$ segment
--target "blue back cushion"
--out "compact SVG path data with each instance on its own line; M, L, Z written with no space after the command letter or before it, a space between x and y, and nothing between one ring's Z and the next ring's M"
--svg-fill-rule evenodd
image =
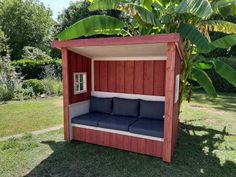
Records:
M90 112L106 113L109 114L112 112L112 98L103 98L95 97L91 97L90 102Z
M164 113L164 102L154 101L148 101L140 100L140 117L142 118L159 119L163 119Z
M137 117L139 114L139 100L135 99L129 99L117 98L113 98L113 110L112 114L114 115L129 116Z

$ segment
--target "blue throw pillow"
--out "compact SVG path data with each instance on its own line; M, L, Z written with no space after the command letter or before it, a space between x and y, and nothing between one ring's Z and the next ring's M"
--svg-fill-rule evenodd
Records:
M90 112L106 113L109 114L112 112L112 98L105 98L93 97L93 95L90 99Z
M139 100L135 99L129 99L117 98L113 98L113 110L112 114L114 115L129 116L137 117L139 114Z
M140 100L140 117L143 118L159 119L163 119L164 113L165 108L164 110L165 103L164 102L156 101L148 101Z

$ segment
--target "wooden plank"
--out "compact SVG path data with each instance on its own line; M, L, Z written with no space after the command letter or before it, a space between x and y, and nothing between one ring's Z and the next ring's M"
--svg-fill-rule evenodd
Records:
M159 141L148 140L146 139L117 134L94 130L76 127L74 127L73 130L73 139L76 140L83 141L94 144L101 145L129 151L144 154L153 156L158 157L162 157L162 149L163 143ZM85 132L83 134L83 136L81 132Z
M144 82L144 94L147 95L153 95L153 89L154 73L154 61L145 61L144 64L144 80L143 78Z
M67 142L68 141L70 140L69 121L69 82L68 69L69 64L68 59L68 50L66 48L62 48L62 68L63 86L63 100L64 118L64 138Z
M134 61L126 61L125 64L125 93L134 93Z
M164 131L164 135L163 154L163 160L166 162L171 162L173 149L172 150L173 126L173 119L174 103L175 83L175 54L176 50L175 43L169 43L168 46L168 53L166 65L166 70L165 89L165 112Z
M116 61L109 61L108 64L108 91L111 92L115 92L116 90Z
M165 83L165 61L154 61L154 95L160 96L164 96L165 90L164 91L165 87L164 89Z
M91 59L87 58L87 99L89 99L91 95L92 83L91 84L92 81L91 74L92 76L91 71Z
M94 87L95 91L100 91L100 61L94 61Z
M118 45L122 45L141 44L145 44L162 43L166 43L173 42L179 43L181 42L181 38L179 34L177 33L172 33L170 34L148 35L144 36L121 37L102 38L82 39L73 40L61 41L53 41L51 45L54 48L73 47L77 47L96 46L101 46Z
M107 85L108 79L108 62L106 61L100 61L100 91L108 91L108 83Z
M135 61L134 76L134 93L137 94L143 94L143 90L144 82L143 78L144 68L143 69L144 65L144 62L142 61Z
M124 93L124 81L125 75L124 68L125 62L123 61L118 61L117 63L116 78L116 92Z

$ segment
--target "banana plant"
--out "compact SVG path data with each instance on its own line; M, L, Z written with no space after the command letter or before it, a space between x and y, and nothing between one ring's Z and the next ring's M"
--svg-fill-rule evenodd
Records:
M173 0L169 1L165 0L141 0L135 3L132 3L128 0L89 0L90 4L89 11L105 10L117 10L121 12L121 17L119 18L110 17L105 15L93 16L83 19L62 32L56 37L60 40L67 40L77 38L84 36L91 36L96 34L129 36L142 35L154 35L162 33L180 33L180 34L184 40L184 50L185 54L184 67L181 80L180 98L182 103L184 93L189 92L188 100L190 100L193 86L191 84L190 80L196 81L206 91L209 96L216 97L217 94L211 80L205 70L213 67L219 75L236 87L236 72L229 66L225 63L219 60L211 60L201 57L203 54L211 52L218 48L227 49L236 44L236 24L223 20L229 15L236 15L236 0ZM212 41L208 32L221 32L227 34L222 38ZM223 18L220 20L213 20L214 15L219 15Z

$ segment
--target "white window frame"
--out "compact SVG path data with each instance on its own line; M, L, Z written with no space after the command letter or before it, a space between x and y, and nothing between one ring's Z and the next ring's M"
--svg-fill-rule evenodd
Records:
M80 94L82 93L86 93L87 91L87 73L85 72L76 72L78 73L74 73L74 95ZM82 75L84 79L83 82L79 82L81 81L77 82L76 80L76 78L77 74L79 79L81 74ZM85 85L83 86L84 88L85 89L81 90L80 85L81 84ZM77 84L79 89L78 91L77 89Z

